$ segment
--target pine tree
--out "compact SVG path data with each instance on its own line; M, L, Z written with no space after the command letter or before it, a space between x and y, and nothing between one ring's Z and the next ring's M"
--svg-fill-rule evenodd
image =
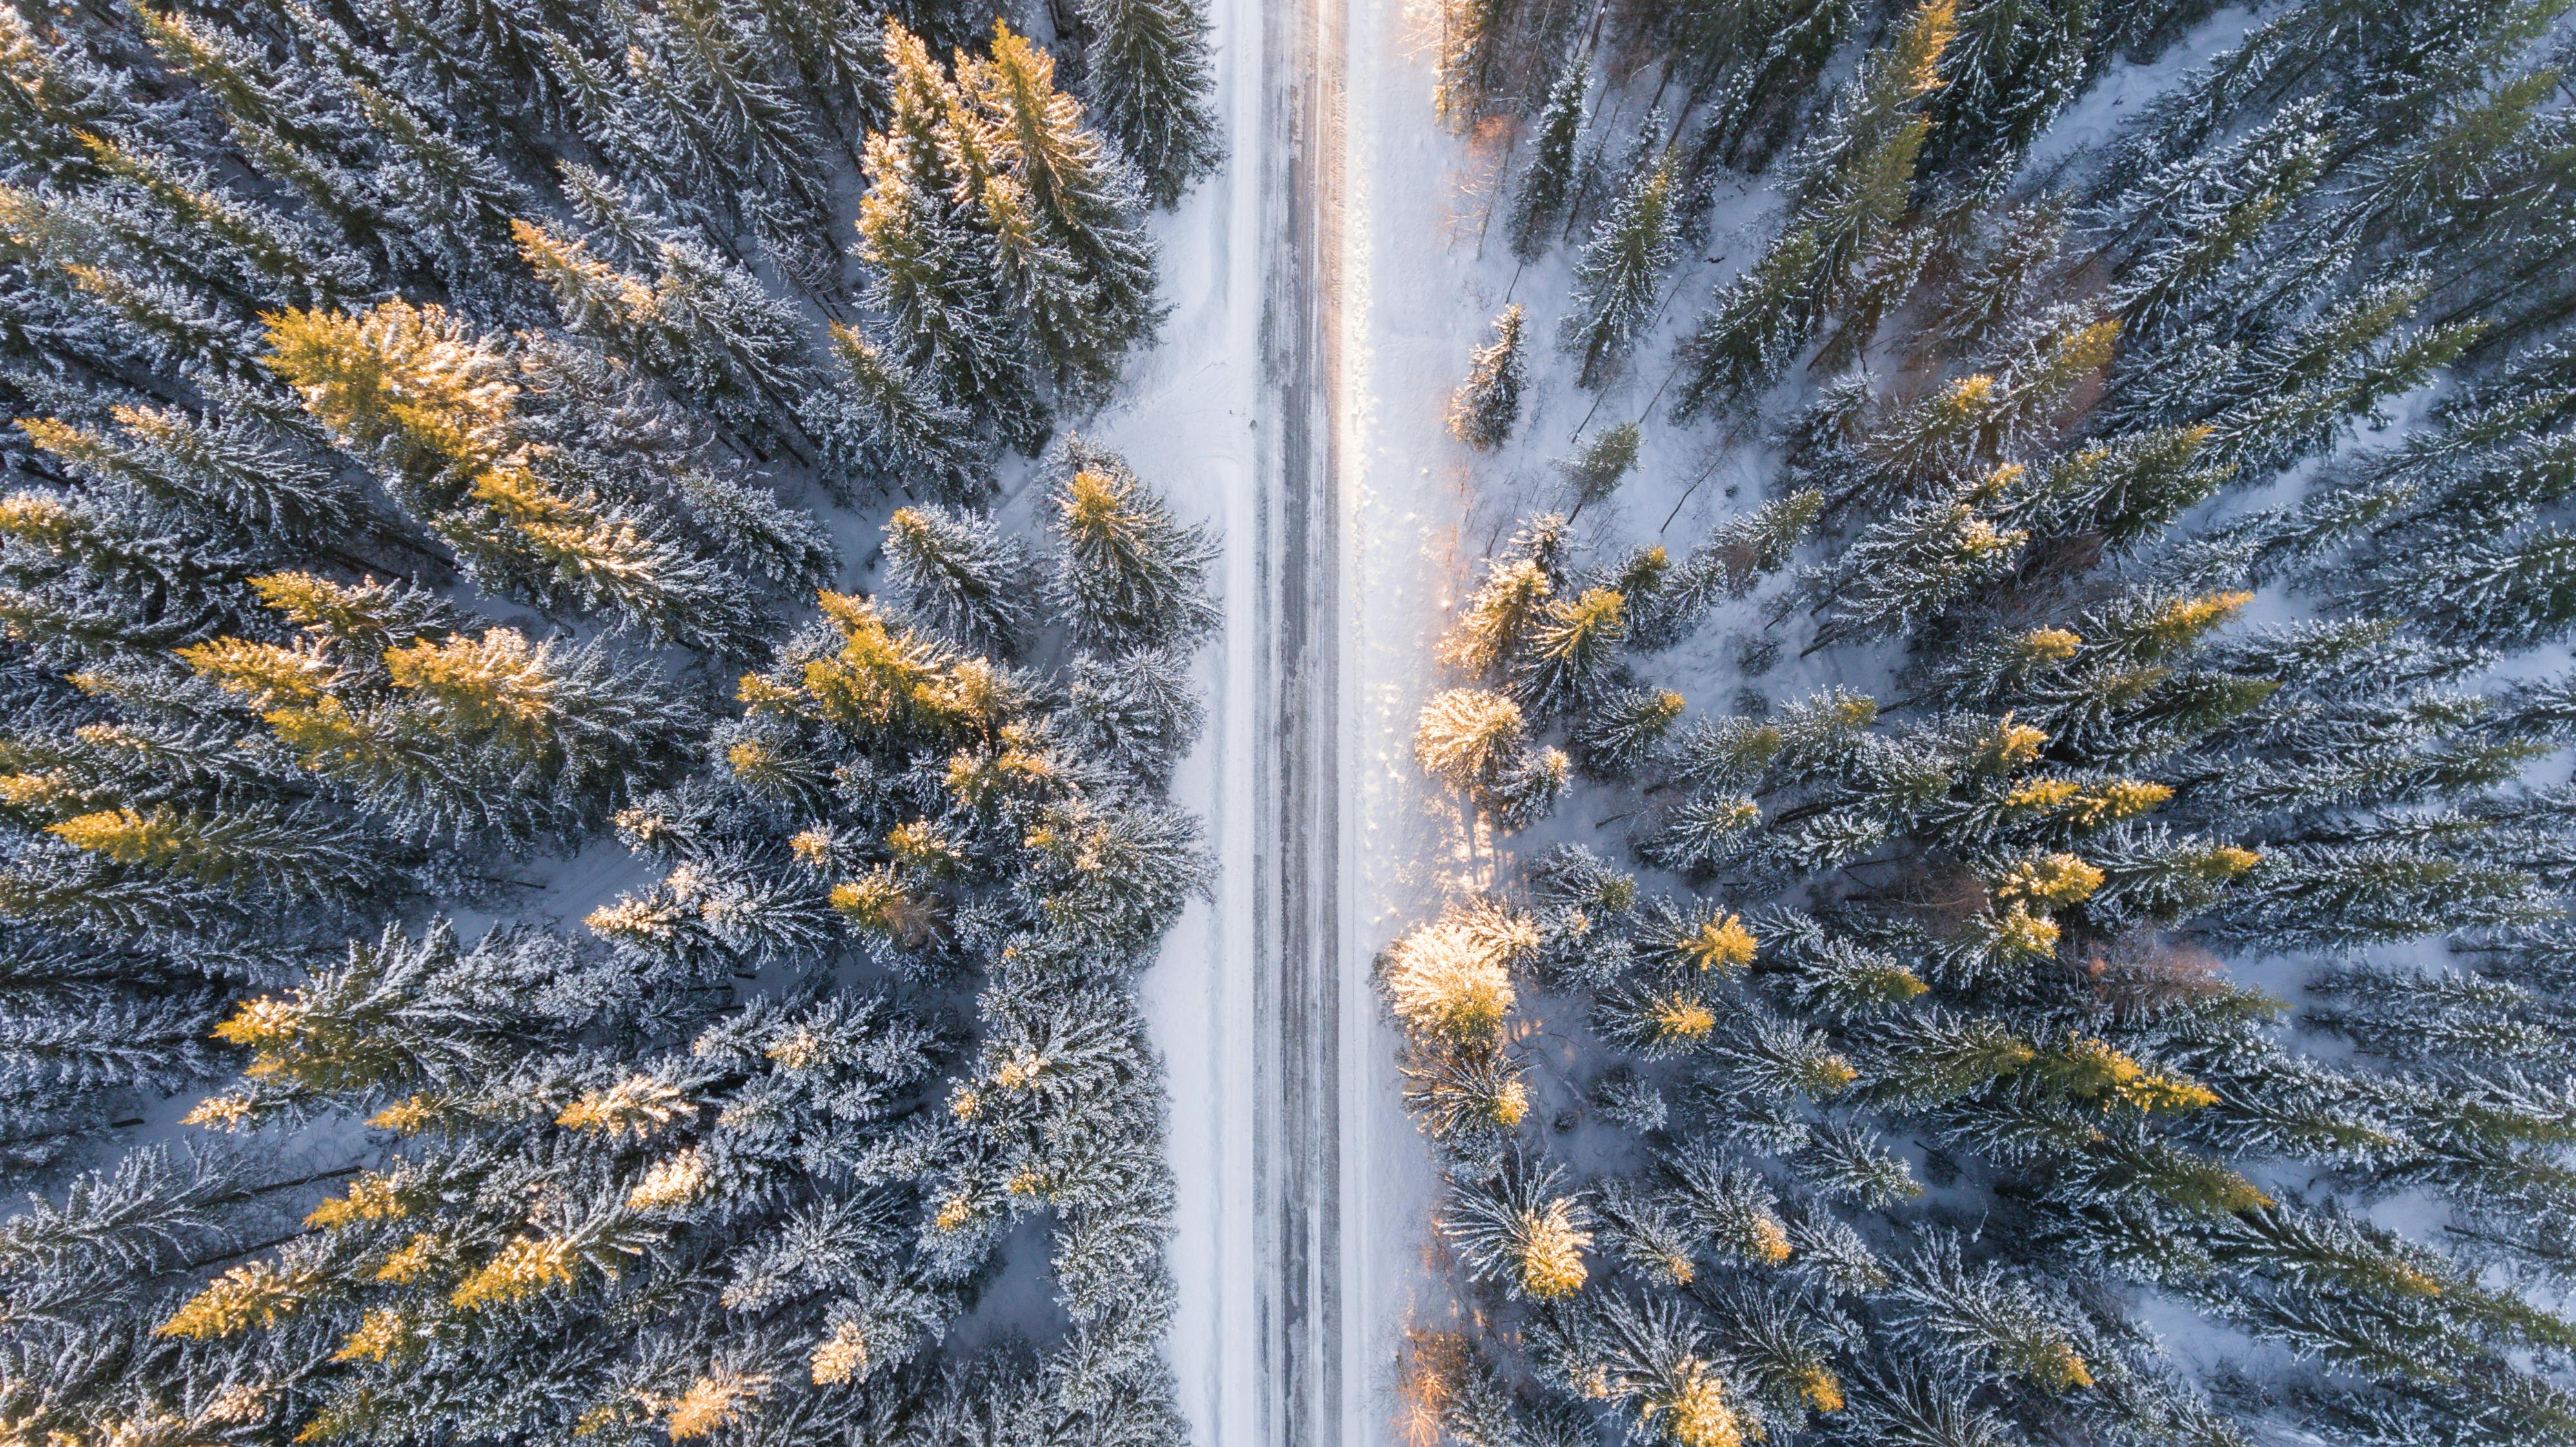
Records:
M0 574L28 599L49 596L74 605L94 594L105 596L88 606L119 621L110 627L131 647L166 646L238 622L247 598L242 584L258 560L183 529L167 527L147 512L110 498L84 498L26 491L0 499Z
M1123 160L1105 150L1098 136L1081 125L1081 106L1053 87L1053 56L997 22L989 61L961 60L957 82L987 118L993 164L1008 171L1027 198L1032 220L1047 240L1062 247L1095 300L1089 326L1050 345L1051 361L1060 382L1105 383L1118 351L1148 337L1161 316L1153 301L1154 249L1138 218L1143 202L1135 178Z
M2509 867L2464 862L2418 844L2365 842L2353 844L2288 844L2268 850L2211 917L2212 927L2227 934L2284 947L2335 948L2375 941L2414 938L2448 928L2502 927L2537 919L2542 909L2533 878Z
M1464 131L1484 112L1496 87L1499 72L1509 63L1513 8L1499 0L1444 0L1439 12L1437 70L1434 98L1439 115L1455 129Z
M2044 1301L2030 1287L1995 1269L1967 1265L1954 1239L1942 1237L1891 1264L1891 1292L1898 1304L1900 1331L1937 1359L1972 1369L1993 1367L2043 1392L2062 1392L2093 1385L2092 1369Z
M515 218L509 224L520 255L555 295L557 308L570 330L600 340L668 382L674 389L759 438L774 435L773 414L785 410L784 400L805 390L809 374L801 323L748 272L686 239L666 238L655 244L656 275L649 279L617 271L590 258L583 243L568 241L537 225Z
M1880 635L1909 626L1961 597L1973 585L2000 576L2028 536L2024 529L1999 529L1987 518L2023 481L2022 468L2009 464L1946 499L1919 504L1873 529L1846 552L1835 573L1812 575L1816 612L1831 608L1810 649Z
M497 627L470 639L451 630L455 619L419 596L379 585L351 588L308 575L280 574L258 580L265 602L303 630L319 652L227 638L182 651L197 673L249 702L301 765L424 840L494 834L512 842L580 828L676 759L693 720L646 668L616 661L596 643L564 649Z
M1642 440L1642 430L1635 422L1617 424L1592 435L1574 455L1557 464L1575 495L1575 507L1569 514L1569 521L1587 505L1608 498L1635 465Z
M1213 170L1220 158L1217 121L1207 107L1211 87L1205 15L1189 0L1086 0L1080 11L1089 33L1084 56L1091 102L1097 108L1100 126L1141 175L1146 196L1156 206L1171 207L1194 181Z
M1560 343L1566 352L1581 358L1579 385L1595 389L1609 382L1656 311L1656 289L1674 258L1681 216L1676 171L1671 158L1661 156L1629 177L1612 209L1597 226L1575 273L1575 287Z
M1513 538L1510 547L1490 564L1487 579L1467 602L1463 615L1442 639L1438 651L1440 659L1478 677L1496 676L1518 658L1547 601L1562 581L1560 556L1566 520L1553 515L1539 519Z
M1157 789L1168 784L1178 763L1196 741L1203 719L1202 708L1191 687L1184 658L1178 649L1140 650L1104 660L1089 654L1078 656L1068 691L1068 705L1087 748Z
M1788 223L1778 240L1723 291L1682 346L1680 360L1688 377L1674 411L1683 418L1754 395L1775 382L1824 316L1840 306L1865 260L1884 245L1909 208L1915 168L1931 125L1920 104L1938 88L1941 60L1956 30L1951 0L1931 0L1914 11L1900 30L1868 58L1830 116L1790 163Z
M386 240L396 255L416 258L442 274L454 296L480 300L491 313L504 320L524 314L529 302L518 271L510 265L509 221L534 210L533 198L495 157L433 122L396 97L363 85L353 88L362 115L390 156L372 183L381 200Z
M1575 190L1577 149L1580 142L1591 75L1588 54L1572 53L1550 88L1537 120L1533 157L1520 182L1509 218L1511 245L1514 255L1526 264L1544 253L1560 226Z
M79 136L104 174L124 183L123 194L136 197L151 215L148 225L111 213L101 217L110 227L127 232L133 243L218 287L259 300L279 299L295 305L331 305L355 300L372 281L364 264L267 208L241 201L200 170L84 131Z
M1007 657L1015 655L1027 637L1035 578L1034 566L1025 549L1004 537L988 519L932 506L897 509L886 527L887 578L909 614L962 648Z
M1046 232L1024 189L1010 177L997 175L983 181L981 220L994 239L1003 306L1025 323L1039 350L1051 359L1057 384L1079 391L1105 385L1108 349L1097 345L1095 332L1102 309L1102 295L1071 250Z
M1023 444L1042 433L1044 414L1027 381L1028 342L1001 308L991 240L975 227L971 212L948 193L954 179L940 157L943 147L982 156L990 145L954 82L940 72L918 40L889 20L885 51L894 75L894 105L889 132L870 134L864 160L869 187L857 222L861 256L871 268L869 300L886 317L898 357L906 367L927 373L950 396L990 422L1009 440ZM981 177L976 175L970 200L980 200Z
M2370 586L2373 599L2411 599L2439 640L2484 648L2525 648L2556 637L2576 619L2576 595L2568 591L2569 563L2576 558L2576 541L2550 527L2525 535L2465 541L2449 550L2419 557Z
M385 201L362 172L369 159L363 118L310 66L292 54L280 64L235 32L181 15L142 7L136 11L146 40L164 64L194 80L221 111L234 144L263 172L289 184L315 211L329 218L352 242L391 258L395 253Z
M0 144L25 167L66 179L86 179L92 166L82 134L102 136L130 131L146 123L147 111L133 94L129 78L36 31L24 17L13 13L0 20L0 64L13 84L5 111L0 111Z
M1491 451L1507 440L1518 420L1522 393L1527 381L1527 367L1522 348L1523 309L1515 303L1498 315L1492 325L1494 340L1471 351L1469 376L1451 397L1447 422L1452 435L1476 450Z
M21 419L18 426L39 449L58 458L78 475L99 484L125 486L207 523L281 534L302 543L326 545L358 527L367 509L346 480L273 415L262 415L260 404L244 394L234 408L218 414L192 414L180 408L113 407L114 432L92 431L51 419Z
M147 813L128 807L80 814L49 826L46 831L79 849L148 871L180 876L200 885L243 892L264 891L288 898L348 898L364 895L378 884L373 864L359 851L354 833L306 812L290 814L263 808L211 813L157 806Z
M1461 792L1473 793L1489 786L1516 761L1527 739L1521 709L1506 695L1484 690L1452 689L1435 696L1424 706L1415 733L1415 754L1424 769Z
M1765 575L1778 571L1824 510L1821 492L1806 488L1718 526L1704 543L1693 549L1654 598L1639 610L1630 632L1630 646L1649 653L1683 642L1717 600L1747 596Z
M2155 534L2217 490L2234 474L2231 465L2194 465L2212 430L2204 426L2136 432L2065 455L2038 484L2031 505L2034 523L2047 533L2097 534L2112 548L2124 547Z
M495 463L507 450L506 424L515 393L507 360L442 310L394 301L355 317L333 313L286 312L271 324L274 369L303 397L306 407L343 448L378 465L387 486L408 509L427 513L452 503L468 484L472 470Z
M1545 718L1583 709L1597 702L1616 681L1618 667L1616 655L1628 632L1627 600L1619 591L1591 587L1576 597L1544 604L1529 634L1529 645L1511 679L1513 693L1534 716Z
M1799 228L1789 232L1725 287L1679 347L1677 358L1687 377L1673 408L1676 419L1684 420L1755 395L1773 384L1804 345L1824 301L1815 271L1820 242L1813 232Z
M1638 776L1653 761L1685 704L1681 695L1670 691L1640 688L1623 691L1586 711L1573 727L1573 758L1587 777L1609 782Z
M2005 207L1997 214L1980 214L1978 232L1959 268L1942 283L1932 321L1938 333L1963 352L1973 354L1996 340L2014 319L2028 314L2043 297L2063 253L2068 227L2063 205L2042 202Z
M1119 457L1070 438L1062 446L1051 524L1059 549L1053 595L1074 636L1083 646L1111 653L1195 642L1218 623L1216 606L1206 591L1206 572L1215 555L1215 543L1203 528L1180 526Z
M2146 177L2119 201L2112 236L2130 256L2112 296L2120 315L2135 329L2148 330L2168 319L2189 293L2219 273L2290 202L2316 183L2330 140L2320 105L2294 106L2226 149Z
M741 651L760 629L760 613L730 572L689 545L671 517L647 498L607 501L574 478L575 492L529 466L549 458L520 444L519 391L509 360L435 306L415 308L396 300L356 317L291 311L271 319L271 367L296 387L308 410L341 445L373 462L396 497L460 553L468 568L502 588L545 602L607 611L628 627L722 651Z
M1431 924L1421 925L1389 946L1378 961L1379 980L1399 1020L1419 1039L1461 1042L1490 1041L1518 1000L1511 967L1537 943L1525 920L1485 904L1453 908Z
M653 200L633 187L578 162L564 161L557 166L558 188L589 241L599 246L609 260L623 266L642 266L658 255L660 246L681 234L673 220L658 210Z
M1636 1436L1652 1435L1682 1447L1739 1447L1747 1438L1726 1377L1714 1366L1704 1323L1694 1311L1671 1300L1622 1294L1610 1300L1596 1318L1607 1395L1624 1405Z
M835 324L831 332L836 384L809 401L807 425L822 438L828 455L849 471L870 477L921 481L934 498L964 506L982 501L990 490L990 462L967 415L861 331Z
M1491 1179L1453 1182L1441 1216L1442 1229L1477 1279L1498 1282L1507 1293L1541 1301L1559 1300L1580 1291L1590 1276L1582 1251L1592 1241L1590 1212L1581 1196L1562 1192L1563 1172L1515 1153Z
M2050 123L2090 77L2097 15L2092 5L2048 0L1985 0L1962 7L1957 17L1957 37L1944 57L1945 84L1933 133L1940 151L1956 157L2019 153Z
M760 0L759 9L768 39L788 54L802 82L806 107L826 119L825 131L837 130L842 141L854 140L863 130L866 119L882 115L885 97L875 16L851 0Z
M818 588L830 580L839 558L829 534L811 514L782 504L775 493L731 469L720 471L689 467L673 478L682 508L691 523L713 541L725 556L738 558L774 581Z
M1804 3L1701 11L1683 45L1716 61L1722 53L1725 60L1701 87L1714 96L1703 130L1701 149L1709 158L1753 172L1764 171L1808 111L1825 68L1862 23L1858 7L1841 3ZM1710 75L1705 60L1699 74Z

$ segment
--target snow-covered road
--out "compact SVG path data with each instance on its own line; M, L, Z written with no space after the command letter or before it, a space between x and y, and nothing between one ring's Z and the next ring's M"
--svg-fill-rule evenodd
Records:
M1148 1012L1171 1074L1173 1155L1180 1193L1173 1261L1182 1301L1170 1352L1197 1443L1323 1446L1388 1440L1396 1334L1416 1311L1431 1173L1397 1099L1395 1042L1369 989L1369 959L1454 862L1451 834L1414 788L1406 747L1441 603L1448 597L1464 489L1396 459L1443 456L1437 402L1463 306L1442 214L1456 142L1428 125L1428 64L1405 50L1399 0L1214 0L1219 96L1232 158L1165 225L1164 269L1172 316L1120 405L1094 429L1181 503L1224 530L1227 625L1201 667L1212 706L1208 732L1178 778L1179 797L1205 820L1222 873L1214 898L1185 917L1145 985Z

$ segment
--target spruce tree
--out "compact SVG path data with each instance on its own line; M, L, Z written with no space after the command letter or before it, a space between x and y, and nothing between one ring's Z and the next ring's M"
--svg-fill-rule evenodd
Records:
M2001 575L2027 538L2026 530L1997 528L1988 516L2023 483L2023 470L2010 464L1942 499L1926 502L1890 518L1847 550L1835 573L1812 575L1816 613L1831 609L1810 648L1872 637L1909 626L1962 597L1970 587Z
M534 467L548 457L519 447L519 391L508 359L435 306L415 308L397 300L358 316L289 312L271 319L271 367L296 387L308 410L341 445L368 458L397 498L459 552L467 567L504 589L547 603L607 611L627 627L720 650L742 650L759 629L759 612L727 568L689 544L668 512L649 498L605 500L576 475L560 483Z
M2113 234L2130 256L2113 296L2122 317L2137 328L2153 327L2172 314L2186 295L2212 278L2260 233L2282 207L2315 184L2330 142L2319 105L2295 106L2228 148L2145 178L2118 202Z
M809 400L806 425L821 436L829 456L851 472L877 479L892 479L906 486L917 478L934 498L957 504L979 503L990 489L990 461L966 412L860 330L835 324L831 332L835 385Z
M115 431L82 429L53 419L20 419L19 427L37 447L90 481L127 487L207 522L277 533L310 544L329 544L370 519L367 507L346 478L250 396L241 395L238 407L224 413L194 414L179 408L112 407Z
M1140 222L1141 199L1136 179L1123 159L1105 149L1097 135L1082 125L1081 105L1054 87L1053 56L997 22L989 61L962 60L957 83L984 115L993 163L1009 172L1027 199L1031 221L1047 241L1062 248L1094 298L1087 326L1048 342L1049 360L1060 383L1104 386L1118 351L1149 336L1161 315L1153 301L1154 249Z
M1512 680L1513 692L1532 713L1544 719L1584 708L1597 701L1615 681L1618 671L1617 652L1628 631L1627 597L1612 588L1594 587L1574 597L1554 600L1540 608Z
M1074 438L1062 445L1050 523L1059 548L1052 594L1079 644L1112 654L1196 641L1216 625L1217 611L1206 585L1206 573L1215 556L1215 542L1204 529L1179 525L1120 458Z
M1203 710L1192 689L1179 649L1141 650L1105 659L1085 654L1077 659L1067 704L1089 749L1155 788L1168 784L1181 758L1195 743L1203 721Z
M1635 465L1642 440L1642 430L1636 423L1619 423L1588 437L1576 454L1558 464L1574 494L1575 504L1568 517L1578 516L1582 508L1610 496Z
M1211 90L1206 17L1191 0L1088 0L1079 8L1088 33L1084 55L1088 97L1097 112L1100 126L1140 174L1147 199L1157 206L1171 207L1193 182L1213 169L1220 159L1217 121L1207 106Z
M1536 260L1552 242L1576 188L1575 168L1591 75L1588 56L1579 52L1571 55L1549 89L1544 107L1537 118L1533 157L1520 182L1509 217L1509 232L1513 254L1524 262Z
M801 323L748 272L686 239L663 239L654 246L655 275L648 278L616 271L586 255L586 247L515 217L509 224L520 255L552 292L567 327L606 343L622 356L652 371L680 393L760 438L775 434L768 419L805 388L809 372Z
M978 195L961 204L949 191L957 182L941 159L943 147L978 156L991 144L980 135L985 125L916 39L889 20L885 50L895 78L891 131L870 134L864 163L869 186L857 223L861 256L870 266L870 305L887 318L898 357L906 367L926 372L950 396L979 413L1013 442L1026 442L1040 434L1044 414L1027 381L1028 341L1001 308L992 241L975 226L970 206Z
M968 650L1010 657L1020 650L1030 625L1036 571L1025 549L1004 537L987 519L937 506L897 509L886 527L885 542L889 583L908 613L947 639Z
M1987 0L1962 6L1957 15L1957 38L1944 57L1945 83L1935 119L1935 150L1957 157L2019 153L2049 124L2087 81L2094 64L2095 29L2101 22L2093 5L2042 0Z
M1484 690L1455 689L1436 695L1423 708L1415 734L1415 756L1425 769L1462 793L1477 791L1494 781L1517 757L1527 737L1521 710L1508 696Z
M1674 409L1683 418L1757 394L1773 384L1807 342L1821 317L1841 303L1866 259L1885 243L1910 208L1912 179L1930 125L1919 106L1938 88L1941 59L1956 30L1950 0L1932 0L1914 10L1902 27L1868 58L1821 128L1790 162L1788 223L1778 239L1728 286L1683 343L1680 358L1687 380Z
M1522 393L1527 383L1527 366L1522 347L1523 308L1514 303L1497 316L1492 326L1493 340L1471 352L1469 376L1451 397L1447 420L1451 434L1479 451L1491 451L1507 440L1519 417Z
M1619 780L1633 777L1647 769L1679 715L1684 703L1681 695L1667 690L1630 689L1608 699L1586 712L1573 729L1574 760L1589 778Z
M1665 156L1639 168L1626 182L1611 210L1597 226L1575 273L1575 287L1561 339L1565 352L1581 358L1578 384L1590 389L1605 385L1624 363L1627 354L1653 316L1660 279L1674 258L1682 204L1673 160Z
M1551 514L1517 534L1506 552L1492 561L1485 581L1464 605L1463 614L1440 641L1439 658L1478 677L1496 676L1518 657L1546 601L1564 580L1561 552L1566 520Z

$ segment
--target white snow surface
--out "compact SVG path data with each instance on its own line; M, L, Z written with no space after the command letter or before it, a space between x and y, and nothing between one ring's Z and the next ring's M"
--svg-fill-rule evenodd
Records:
M1157 964L1140 979L1140 996L1155 1044L1166 1060L1171 1104L1167 1147L1178 1193L1171 1261L1180 1303L1168 1350L1194 1443L1252 1442L1258 1434L1259 1338L1254 1308L1258 1275L1252 1145L1252 802L1254 626L1255 456L1262 208L1249 153L1259 133L1260 21L1257 0L1217 0L1212 9L1217 103L1225 136L1223 169L1198 184L1160 224L1162 295L1172 305L1153 350L1133 365L1117 400L1085 430L1119 452L1185 517L1216 526L1225 545L1217 584L1227 607L1222 630L1196 661L1195 678L1209 705L1204 735L1175 775L1174 799L1200 819L1219 871L1211 898L1194 903L1166 938Z

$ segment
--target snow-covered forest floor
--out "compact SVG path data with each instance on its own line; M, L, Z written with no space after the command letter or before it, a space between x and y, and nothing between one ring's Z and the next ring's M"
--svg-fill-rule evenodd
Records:
M1218 869L1212 897L1193 900L1139 986L1152 1035L1168 1069L1172 1110L1168 1147L1177 1189L1172 1260L1180 1303L1168 1349L1195 1442L1253 1441L1262 1368L1255 1305L1260 1275L1253 1154L1255 1038L1250 960L1254 951L1254 754L1265 745L1256 733L1259 478L1256 467L1262 203L1249 153L1262 116L1258 0L1224 0L1211 8L1216 95L1226 160L1159 223L1162 298L1172 307L1154 348L1132 362L1117 400L1092 424L1093 434L1165 484L1184 516L1216 526L1225 548L1216 577L1226 621L1196 661L1193 677L1209 707L1205 731L1176 774L1173 797L1201 820Z

